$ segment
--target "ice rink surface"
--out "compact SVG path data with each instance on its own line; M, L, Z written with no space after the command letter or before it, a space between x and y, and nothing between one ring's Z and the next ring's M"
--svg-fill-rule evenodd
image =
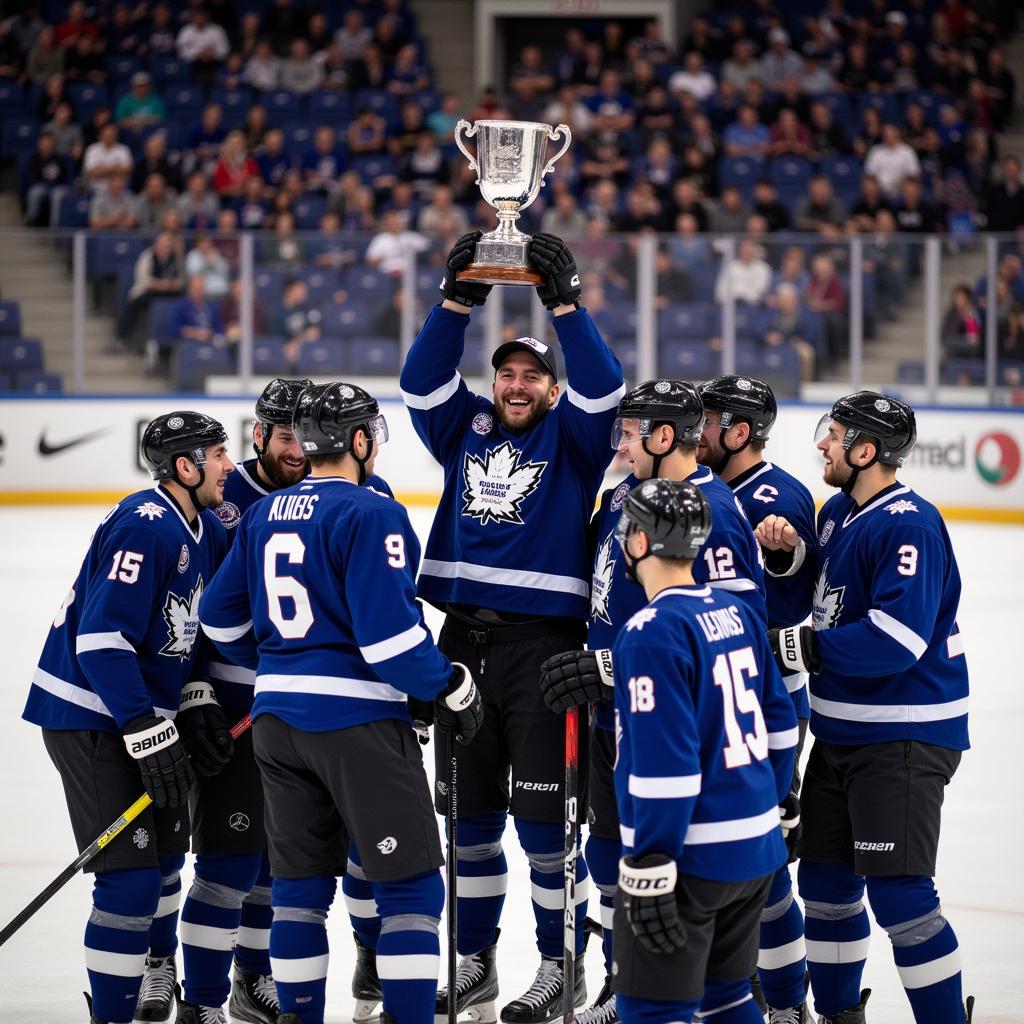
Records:
M957 932L962 947L966 992L977 995L976 1024L1018 1024L1024 1020L1024 797L1024 661L1017 646L1024 628L1024 528L952 523L951 531L965 586L959 619L971 672L971 736L973 745L946 795L937 882L944 910ZM75 850L56 771L45 754L38 729L19 720L29 680L49 624L75 576L92 530L106 510L97 507L35 508L0 509L4 557L0 560L3 684L0 688L0 918L5 923L75 857ZM90 902L90 883L79 875L0 950L0 1001L6 1018L38 1024L68 1024L88 1020L81 993L86 981L81 941ZM526 863L511 827L506 834L510 879L498 954L502 1004L525 991L537 966ZM872 1024L901 1024L912 1020L892 960L887 936L876 928L863 982L874 990L867 1015ZM333 950L328 989L328 1022L351 1021L350 981L353 959L350 931L339 891L329 925ZM590 997L602 986L604 968L595 942L586 961ZM429 526L430 511L414 508L413 519L422 536Z

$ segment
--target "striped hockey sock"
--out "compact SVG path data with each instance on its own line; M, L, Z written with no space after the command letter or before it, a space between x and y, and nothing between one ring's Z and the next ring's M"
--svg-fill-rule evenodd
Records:
M596 887L600 894L600 920L603 930L603 939L602 944L606 976L610 976L611 972L614 902L618 879L618 864L621 852L621 843L617 840L613 840L591 834L586 842L586 862Z
M93 908L85 930L84 951L92 998L92 1013L95 1018L115 1024L125 1024L133 1020L146 961L151 923L160 897L161 875L157 867L96 872L93 889Z
M377 947L381 926L381 921L374 896L373 884L366 879L354 844L349 845L347 873L342 877L342 891L353 930L363 944L373 949Z
M161 958L173 956L177 948L178 913L181 900L181 887L180 870L184 864L184 854L161 856L158 863L162 881L159 903L149 933L149 952L152 957Z
M780 869L774 877L761 918L758 969L763 994L770 1007L781 1009L798 1006L805 998L806 956L803 915L793 893L790 873L788 865Z
M495 941L508 883L507 861L501 845L501 839L507 817L501 811L459 820L457 835L457 947L460 955L472 955L490 945Z
M705 991L701 1001L698 1019L716 1024L763 1024L764 1019L752 995L749 979L727 982L708 979L705 985Z
M854 873L850 864L803 860L798 869L799 891L804 904L807 963L816 1012L827 1015L858 1005L860 997L861 979L869 947L870 922L863 904L864 879Z
M241 969L254 974L267 975L271 973L269 954L270 931L272 922L271 891L272 880L268 856L265 852L260 855L260 867L255 882L243 902L239 930L233 958Z

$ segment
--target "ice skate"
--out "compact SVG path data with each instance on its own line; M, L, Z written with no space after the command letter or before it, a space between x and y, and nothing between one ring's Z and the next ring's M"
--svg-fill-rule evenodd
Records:
M246 1022L250 1024L277 1024L280 1008L273 976L245 971L235 963L228 1011L232 1020Z
M177 980L175 957L158 958L149 956L146 960L145 970L135 1013L134 1024L169 1024L176 1019L177 1001L180 997L180 989Z
M498 993L498 979L495 960L496 945L500 929L498 929L493 943L477 953L460 958L456 972L456 1015L464 1014L479 1024L496 1024L496 1000ZM438 990L435 1006L435 1024L447 1024L449 1004L447 986Z

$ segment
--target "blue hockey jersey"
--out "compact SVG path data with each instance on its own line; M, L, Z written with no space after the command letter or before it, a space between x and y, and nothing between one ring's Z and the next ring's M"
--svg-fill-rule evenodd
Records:
M235 471L228 476L224 490L224 503L213 510L225 529L229 547L235 536L238 524L251 506L276 490L265 486L257 472L257 458L235 464ZM253 669L234 664L208 650L209 657L203 666L221 704L228 708L249 712L254 698L255 674ZM383 479L371 474L364 484L392 498L392 490Z
M811 552L816 545L815 506L809 491L799 480L769 461L763 461L729 482L754 529L769 515L784 516L796 530ZM814 559L806 559L791 575L773 575L770 570L765 573L766 601L769 628L797 625L805 621L811 613L811 601L814 585ZM808 719L810 712L806 672L784 675L783 680L794 702L798 717Z
M811 731L824 741L840 744L862 744L911 739L959 750L968 748L968 670L956 617L961 589L960 575L946 527L937 509L906 486L895 482L860 509L848 495L838 493L825 504L818 516L819 535L812 619L824 668L810 679Z
M152 713L174 718L183 686L193 679L198 647L198 603L226 549L225 535L212 511L201 512L195 534L173 498L160 486L129 494L106 515L94 533L81 568L48 633L32 682L23 718L47 729L85 729L119 733L133 718Z
M790 789L798 732L796 715L770 651L763 623L735 595L703 585L666 588L624 624L613 649L616 716L619 730L615 782L623 847L639 856L659 852L674 858L681 873L730 883L767 876L787 861L778 805Z
M712 531L693 566L695 581L707 582L714 588L734 592L763 622L765 618L764 579L759 560L759 550L749 524L731 491L710 469L700 467L686 479L702 488L711 508ZM612 648L623 623L647 603L643 588L627 580L620 546L614 539L623 501L638 479L631 474L620 485L603 493L595 521L596 550L591 587L591 611L588 633L588 649ZM614 712L609 702L599 702L595 711L598 727L614 729Z
M407 695L430 700L446 686L452 666L434 645L415 599L415 573L421 550L404 508L393 499L339 477L309 477L303 482L276 492L254 505L240 523L231 551L199 604L203 629L229 661L257 669L252 718L268 712L303 731L328 731L388 718L408 720Z
M590 566L585 524L589 521L603 474L613 455L609 437L624 386L620 365L584 309L553 319L565 360L568 383L562 399L538 424L524 433L510 433L501 426L491 400L471 393L458 372L469 317L437 306L432 310L409 353L401 375L401 390L417 433L444 470L444 491L429 537L419 579L419 596L440 607L452 602L530 615L587 618Z

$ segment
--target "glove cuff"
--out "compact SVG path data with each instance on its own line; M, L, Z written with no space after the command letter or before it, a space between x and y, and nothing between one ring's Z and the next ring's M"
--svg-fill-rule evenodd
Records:
M178 742L178 732L173 722L164 718L157 718L155 724L145 729L135 732L126 733L123 738L129 755L135 759L143 759Z
M602 684L611 690L614 690L614 680L612 650L606 649L598 649L591 652L594 653L597 672Z
M799 826L801 818L799 807L788 807L785 805L779 805L780 823L783 830L784 834L788 834L791 830Z
M676 863L663 854L656 854L638 859L628 856L620 859L618 885L625 892L633 896L652 897L673 893L677 879Z
M809 672L808 659L805 655L802 632L807 627L796 626L781 628L778 633L778 658L783 675Z
M476 689L474 681L467 667L463 663L453 662L453 669L462 673L461 679L457 684L454 675L448 687L441 696L446 707L451 711L457 713L470 707L475 699Z
M200 680L196 680L185 685L181 692L179 704L179 714L203 705L213 705L220 706L210 682Z

